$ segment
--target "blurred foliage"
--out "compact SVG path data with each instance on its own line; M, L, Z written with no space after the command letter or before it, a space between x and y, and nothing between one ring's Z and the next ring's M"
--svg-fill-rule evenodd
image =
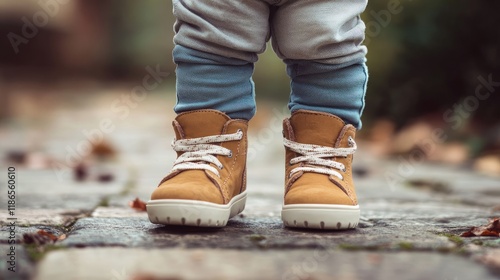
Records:
M448 110L454 110L455 104L461 104L466 97L474 95L480 76L487 80L490 74L494 82L500 82L500 32L497 14L500 9L500 1L491 0L469 1L464 0L444 1L423 0L417 1L404 0L398 1L389 0L385 1L370 1L363 18L367 25L367 44L369 49L368 62L370 77L366 99L366 105L363 119L369 124L371 120L382 117L390 119L400 126L422 115L433 113L441 114ZM268 47L256 66L255 78L258 98L274 98L285 100L289 93L289 82L284 70L284 66ZM500 94L496 91L485 101L480 101L479 109L471 112L474 118L486 124L491 124L500 121ZM389 6L399 2L397 13L391 13Z
M367 26L368 63L370 75L364 118L365 125L380 117L389 118L400 126L417 117L428 114L441 115L475 94L476 87L480 84L478 77L500 82L500 31L497 14L500 9L500 0L481 0L477 1L455 0L440 1L426 0L371 0L362 16ZM101 1L73 0L81 6L105 7L101 17L91 14L76 21L78 25L99 20L91 27L104 30L102 37L89 38L106 51L96 53L105 53L105 63L94 65L91 72L109 71L109 77L134 80L143 76L146 65L160 65L166 71L174 72L175 68L171 56L174 18L172 14L172 2L161 0L138 1L134 0L106 0L106 5L100 5ZM256 65L254 79L256 83L257 98L264 100L277 99L281 102L287 102L290 90L284 64L276 56L269 45ZM500 102L500 94L494 92L486 101L480 101L479 110L473 110L471 119L489 124L500 121L500 113L497 107ZM32 57L48 56L34 47L51 46L49 37L43 34L28 45L23 45L25 52L13 58L26 57L26 61L33 61ZM16 16L12 22L4 23L4 29L20 31L22 22ZM33 55L26 49L32 45ZM36 0L31 0L38 10ZM12 27L13 22L20 26ZM174 74L168 79L173 81ZM56 48L46 47L51 50Z
M391 20L387 26L382 28L378 36L373 37L369 45L368 63L370 68L370 78L365 115L365 119L383 116L391 119L400 125L409 120L427 113L453 110L454 104L460 104L466 97L475 95L476 88L480 83L477 77L482 76L486 81L491 74L493 81L500 82L500 32L497 13L500 9L500 2L493 0L467 1L466 0L440 1L427 0L413 1L400 1L402 10L399 14L391 14ZM499 87L486 101L480 101L479 109L472 112L477 120L490 124L500 120L500 113L497 107L500 103ZM387 9L388 1L371 1L363 18L369 27L370 21L377 21L373 14Z
M467 97L475 94L479 75L486 79L492 74L492 81L500 81L500 31L496 12L500 11L500 1L492 0L469 1L463 0L434 1L430 0L413 1L409 0L385 0L383 1L370 1L363 18L367 26L368 63L370 74L364 119L366 124L375 118L386 117L401 125L412 119L427 113L443 112L462 102ZM133 64L149 65L160 62L173 72L174 66L171 60L173 15L164 11L171 10L171 3L167 1L151 1L115 0L115 13L113 25L116 35L113 53L115 69L125 69L124 65ZM254 77L258 99L278 99L283 102L287 101L290 90L284 64L275 56L270 45L257 63ZM496 107L500 102L500 94L494 92L489 99L481 102L479 109L472 112L477 119L490 123L500 119L500 114Z
M162 1L158 0L148 1L122 0L112 0L112 6L110 19L112 42L112 68L114 73L119 76L127 75L127 72L139 66L155 65L160 64L162 68L173 72L174 70L171 54L173 47L173 28L174 18L171 12L172 8L170 1Z

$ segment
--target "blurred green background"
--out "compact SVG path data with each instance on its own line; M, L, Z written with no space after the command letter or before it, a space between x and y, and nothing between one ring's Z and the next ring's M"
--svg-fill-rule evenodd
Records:
M500 2L493 0L468 1L464 0L442 1L372 0L363 16L367 26L368 61L370 72L370 79L364 121L368 124L378 117L387 117L400 126L413 119L427 113L444 112L474 93L480 76L486 78L491 75L493 81L500 81L500 32L497 13L500 9ZM171 57L173 16L171 2L156 0L143 1L127 0L79 0L61 1L59 14L49 18L49 24L40 29L40 34L26 43L18 44L19 53L15 54L8 35L12 32L21 35L24 23L20 17L31 19L41 8L39 1L23 1L24 5L9 0L0 0L0 12L1 50L0 54L1 72L10 79L43 79L64 78L69 75L90 77L102 80L133 80L141 77L144 66L161 64L164 69L173 72L174 68ZM286 101L289 93L289 82L284 70L284 66L269 47L256 66L255 77L259 99L272 99ZM498 122L500 114L497 109L500 99L498 94L493 94L479 109L472 112L474 119L491 124Z
M363 120L365 129L361 133L370 140L381 141L416 123L429 127L442 127L447 133L449 141L459 141L467 146L467 155L475 157L486 153L495 155L500 171L500 66L500 32L498 16L500 1L492 0L467 1L463 0L434 1L430 0L372 0L362 16L367 26L368 62L370 77ZM142 79L146 66L160 65L163 70L173 73L175 69L171 56L174 18L171 1L161 0L138 1L134 0L26 0L20 1L0 0L0 119L6 120L16 117L15 103L19 85L35 85L38 96L64 83L67 88L55 90L60 94L64 92L72 96L88 94L88 87L108 87L115 84L133 84ZM289 97L289 81L283 64L269 46L256 65L255 76L258 102L262 105L279 101L283 105ZM167 83L163 83L162 94L174 100L175 76L170 74ZM40 23L35 30L29 29L33 22ZM484 98L478 99L478 91Z

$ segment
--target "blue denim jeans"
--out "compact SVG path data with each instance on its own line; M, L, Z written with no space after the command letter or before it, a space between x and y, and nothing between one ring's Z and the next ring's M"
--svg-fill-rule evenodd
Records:
M313 0L309 1L293 0L259 0L243 1L221 0L174 0L174 15L176 16L173 57L177 67L177 103L174 109L177 113L199 109L216 109L224 112L232 118L251 119L255 113L255 95L252 74L257 55L265 50L265 43L272 37L273 48L279 57L283 59L287 66L287 72L291 79L291 90L289 107L292 112L301 109L325 112L340 116L345 122L361 128L360 118L364 105L364 98L368 76L365 60L366 48L362 44L365 27L359 16L366 6L366 0Z

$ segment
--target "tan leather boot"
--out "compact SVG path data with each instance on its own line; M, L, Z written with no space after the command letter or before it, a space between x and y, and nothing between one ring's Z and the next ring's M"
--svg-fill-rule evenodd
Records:
M197 110L179 114L173 122L176 138L172 145L178 156L170 173L160 183L156 190L151 194L151 199L147 204L147 210L149 218L152 223L171 225L183 225L209 227L221 227L227 224L227 220L244 210L246 198L246 172L247 130L248 124L247 120L232 119L223 113L215 110Z
M292 227L327 229L344 229L355 228L359 221L360 212L352 179L352 170L351 165L356 146L354 141L356 129L351 125L346 125L340 118L327 113L299 110L283 122L284 141L286 152L286 163L285 194L282 218L285 226Z

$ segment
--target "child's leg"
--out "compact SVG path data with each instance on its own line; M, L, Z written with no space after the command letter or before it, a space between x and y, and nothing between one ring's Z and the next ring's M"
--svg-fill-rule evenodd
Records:
M147 206L148 216L152 222L161 224L218 227L226 225L228 219L236 215L244 209L246 196L246 157L248 120L255 114L255 105L252 79L253 64L257 59L257 54L263 51L269 35L269 5L263 1L205 0L183 0L174 2L174 13L176 17L174 59L177 66L177 94L178 100L175 110L179 114L173 122L176 138L172 146L179 155L171 171L162 181L152 194Z
M188 0L184 1L174 1L174 14L177 19L175 26L176 34L174 38L175 46L173 54L174 61L177 65L177 104L174 109L178 113L200 109L214 109L224 112L232 118L250 119L255 114L254 86L251 78L253 71L253 64L257 59L257 54L264 51L266 42L269 36L269 5L263 1L213 1Z
M215 109L223 112L234 119L243 119L250 120L255 114L254 84L251 78L254 68L253 63L238 59L225 57L195 50L180 45L176 45L173 52L174 60L177 65L176 74L176 83L177 103L174 109L177 114L184 112L201 109Z
M287 60L287 71L292 80L291 86L292 90L290 98L289 107L292 112L302 109L329 113L338 116L347 123L354 125L357 129L361 129L361 114L364 107L364 99L368 75L366 66L363 59L357 59L346 63L340 64L326 64L310 61Z
M311 1L300 1L294 0L287 2L278 9L273 19L273 45L277 53L287 63L287 71L292 80L291 85L292 89L289 106L292 112L302 109L331 113L338 116L348 123L360 129L361 125L360 118L364 104L364 97L368 75L365 63L366 47L361 45L364 35L365 26L358 15L366 8L367 0L352 0L332 1L327 0Z
M324 0L308 1L290 0L281 5L274 15L272 25L273 46L280 57L285 60L289 74L292 80L292 89L289 106L293 115L284 121L284 131L286 151L286 172L285 195L282 218L286 226L328 229L342 229L355 228L359 221L360 212L352 179L352 158L356 149L355 136L356 128L361 127L360 116L363 108L367 74L365 62L366 48L361 45L364 35L364 25L358 16L366 8L366 0L340 0L336 1Z

